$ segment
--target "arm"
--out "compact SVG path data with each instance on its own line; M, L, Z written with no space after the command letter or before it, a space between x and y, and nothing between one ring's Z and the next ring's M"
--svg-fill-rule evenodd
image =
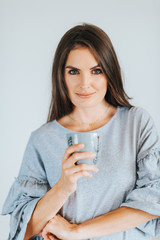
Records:
M82 223L78 225L75 224L71 224L59 215L55 216L46 226L43 230L42 235L44 239L44 240L48 240L48 233L52 233L55 236L61 239L70 240L77 240L95 238L105 236L116 233L125 231L135 227L146 222L150 220L159 217L150 214L146 212L136 209L125 207L121 207L117 209L108 213L87 221Z
M46 193L43 198L40 199L36 206L28 224L24 239L27 240L33 236L40 233L42 229L43 229L50 219L54 218L69 196L76 190L77 186L77 180L82 177L86 176L87 177L93 176L87 171L93 172L97 172L97 168L93 166L86 164L74 165L79 160L85 158L90 158L95 157L89 152L85 152L73 153L83 148L85 146L80 144L76 144L67 148L65 152L64 156L62 160L62 171L60 180L53 187L53 188Z
M29 222L27 226L27 228L24 240L28 240L29 239L33 236L39 233L44 227L49 220L55 216L66 200L66 199L70 196L61 190L61 187L59 183L59 181L52 189L47 192L44 196L37 204Z
M94 238L98 237L112 234L128 230L144 223L150 220L159 217L150 214L146 212L136 209L125 207L121 207L117 209L101 216L95 218L78 225L76 230L78 233L79 238L78 239Z

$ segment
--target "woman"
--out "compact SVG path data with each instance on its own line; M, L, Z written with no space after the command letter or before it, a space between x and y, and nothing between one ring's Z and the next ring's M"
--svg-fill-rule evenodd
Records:
M32 133L27 146L19 174L12 187L3 208L3 214L11 214L11 228L9 239L43 239L47 240L58 239L73 240L71 239L137 240L150 239L154 236L160 236L160 165L159 161L160 153L159 137L153 121L149 114L143 109L131 106L129 99L123 88L120 67L110 39L101 29L93 25L84 24L73 27L63 36L57 48L53 64L52 79L52 98L48 118L48 122ZM89 132L99 132L101 140L101 148L98 162L96 166L84 164L75 165L79 159L94 158L94 154L89 152L76 152L84 147L83 143L67 147L66 134L72 132Z

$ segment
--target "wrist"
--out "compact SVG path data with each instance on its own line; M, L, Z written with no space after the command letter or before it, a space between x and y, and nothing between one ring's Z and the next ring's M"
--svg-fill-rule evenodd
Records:
M61 196L62 196L67 199L71 194L71 192L66 191L66 189L63 185L60 180L56 183L57 191L60 195Z
M78 240L82 240L82 237L80 233L80 225L76 224L71 224L70 235L70 239Z

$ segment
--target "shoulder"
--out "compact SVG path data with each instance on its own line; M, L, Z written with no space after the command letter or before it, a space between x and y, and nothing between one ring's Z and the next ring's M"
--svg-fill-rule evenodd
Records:
M124 107L120 107L120 113L121 117L124 117L131 120L139 122L145 121L144 122L148 121L152 121L152 117L151 116L147 110L141 107L134 106L130 108Z
M42 124L41 126L34 130L33 131L32 133L35 135L43 135L48 134L52 132L56 129L56 121L55 120L50 122Z
M126 130L131 129L135 131L136 132L138 131L139 133L144 131L144 129L153 130L157 131L154 121L149 112L145 109L141 107L137 107L138 106L129 108L125 107L120 107L119 114L119 119L121 123L122 126L125 127Z
M120 111L121 124L122 122L123 124L123 126L126 131L127 132L131 135L129 136L136 136L138 143L140 149L143 143L147 141L146 145L146 147L148 143L148 149L149 147L150 149L149 144L152 146L156 143L160 144L159 143L159 135L153 119L150 114L147 110L141 107L134 107L130 108L122 107ZM148 142L147 140L148 138Z
M54 137L55 139L55 137L58 133L60 131L57 131L57 125L55 120L50 122L49 122L42 125L36 129L31 132L30 141L32 141L34 143L38 143L38 144L46 141L47 140L48 140Z

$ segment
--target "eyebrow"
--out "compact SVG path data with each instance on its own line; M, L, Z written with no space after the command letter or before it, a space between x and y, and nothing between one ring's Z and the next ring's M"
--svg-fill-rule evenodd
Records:
M75 67L70 65L65 67L65 68L69 68L78 70L81 70ZM92 70L98 67L100 67L99 63L98 65L97 65L93 67L89 69Z

